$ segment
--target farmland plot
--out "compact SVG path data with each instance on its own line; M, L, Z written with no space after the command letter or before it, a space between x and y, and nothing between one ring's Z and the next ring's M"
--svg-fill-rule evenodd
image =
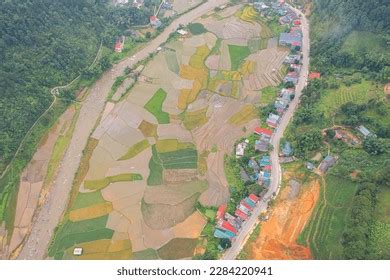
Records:
M230 196L224 168L224 156L233 152L234 142L250 133L259 123L256 104L259 100L259 89L275 85L280 81L279 69L287 52L261 39L262 28L252 10L240 10L243 5L236 5L196 20L188 37L171 40L147 62L141 75L127 94L116 103L110 103L105 111L104 116L92 134L94 145L85 161L82 174L78 178L77 192L50 249L50 255L56 258L72 258L71 253L75 246L85 246L85 258L152 259L164 259L191 258L206 221L195 207L198 202L206 206L218 206L229 201ZM183 1L175 0L174 6L182 5L186 9L198 1ZM92 232L87 238L85 232Z

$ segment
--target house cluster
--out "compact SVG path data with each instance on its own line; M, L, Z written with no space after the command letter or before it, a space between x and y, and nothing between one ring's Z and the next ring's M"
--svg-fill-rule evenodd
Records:
M278 97L274 103L274 107L276 111L276 115L275 113L270 113L266 121L267 125L272 128L277 128L281 119L281 118L285 112L287 110L290 103L294 98L295 96L295 89L293 88L283 88L279 93Z
M286 24L290 24L290 28L289 32L284 32L280 34L279 43L282 46L287 46L296 49L300 49L302 46L302 39L301 20L299 19L293 19L291 23L289 22ZM297 17L293 11L292 13Z
M285 16L289 11L290 10L286 4L285 6L285 1L283 0L276 1L268 0L264 0L260 1L258 0L253 3L254 8L260 13L264 16L270 16L274 15Z
M236 208L234 215L232 215L226 212L227 208L226 204L221 205L218 209L216 216L216 225L214 235L217 238L226 238L234 241L244 222L248 219L259 200L259 197L251 193L248 197L244 198Z
M173 9L173 4L172 2L174 1L170 0L164 0L161 4L161 9L169 10Z
M259 136L259 140L258 138L255 142L255 151L262 152L267 152L269 149L270 141L273 133L272 130L264 128L257 127L256 129L255 127L255 134Z

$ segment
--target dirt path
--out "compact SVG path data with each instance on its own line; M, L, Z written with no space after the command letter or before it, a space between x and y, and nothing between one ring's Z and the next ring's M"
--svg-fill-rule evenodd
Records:
M104 108L108 94L112 85L117 77L123 74L124 68L132 66L144 59L168 39L170 33L174 32L178 28L180 24L186 25L214 8L228 2L228 0L213 0L205 3L192 10L178 18L170 25L157 37L148 43L148 45L133 56L126 59L115 65L98 80L91 89L90 93L82 104L79 116L70 145L64 157L60 167L55 181L44 205L33 225L31 233L24 245L18 258L21 259L42 259L46 257L47 249L55 228L59 222L67 204L68 196L72 186L72 182L79 165L83 150Z

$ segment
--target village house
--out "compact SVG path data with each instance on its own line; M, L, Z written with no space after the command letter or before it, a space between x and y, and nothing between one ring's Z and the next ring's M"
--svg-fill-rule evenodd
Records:
M321 78L321 74L318 72L310 72L309 74L309 78L310 80L319 79Z
M282 33L280 34L279 43L282 46L289 46L289 47L293 46L297 46L301 47L302 45L302 36L300 33L294 32L296 33Z
M311 171L315 169L315 165L313 163L309 162L306 163L306 168Z
M237 208L235 211L235 216L239 217L241 220L246 221L248 219L248 215L243 211Z
M285 77L283 80L284 83L291 82L295 85L298 83L299 77L297 73L295 72L289 72Z
M236 147L236 158L240 158L240 157L244 156L246 148L247 148L249 142L247 139L246 141L239 143Z
M290 142L286 142L283 146L281 151L281 155L285 157L288 157L292 155L293 151L293 149Z
M118 53L122 52L124 44L125 38L126 37L122 36L118 38L117 38L114 49L114 51Z
M328 168L330 168L335 165L337 161L336 157L329 155L325 157L325 158L318 167L320 172L325 173L330 169Z
M260 168L256 161L254 159L250 159L248 163L248 166L254 170L256 171L260 170Z
M173 4L172 2L168 0L164 0L161 5L161 9L169 10L173 9Z
M133 7L137 7L135 8L140 9L144 4L144 0L133 0Z
M236 217L233 216L228 213L225 213L225 219L237 229L239 230L241 228L242 224L242 220L240 218Z
M216 219L217 221L223 219L225 215L227 207L227 204L224 204L220 205L217 211L216 215Z
M158 28L162 25L161 21L156 17L158 16L150 16L150 23L152 27L157 29Z
M270 113L266 121L268 126L273 127L271 128L276 128L278 125L280 118L281 117L272 113Z
M377 136L375 134L370 131L365 127L362 125L361 125L356 128L365 138L373 136Z
M297 54L289 54L291 55L287 55L284 61L285 64L299 63L301 59L301 55Z

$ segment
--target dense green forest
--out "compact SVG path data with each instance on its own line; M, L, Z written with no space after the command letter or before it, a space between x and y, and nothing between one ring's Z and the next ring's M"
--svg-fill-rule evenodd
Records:
M23 137L34 122L47 108L52 101L52 97L49 93L49 89L54 86L67 84L76 77L93 61L101 41L111 49L116 37L132 25L146 24L155 4L153 0L145 1L146 7L140 10L130 6L114 6L105 0L44 0L10 1L0 0L0 7L0 103L0 174L13 156Z
M375 0L371 1L361 0L315 0L311 18L311 31L313 63L320 71L327 72L338 67L358 69L363 72L371 75L371 77L378 80L382 80L389 77L390 54L387 50L390 39L390 22L388 19L390 12L390 2L387 0Z
M317 235L310 232L310 225L303 233L304 244L311 246L315 258L376 259L388 259L390 255L390 210L389 206L390 190L390 165L388 160L390 156L390 95L384 91L384 84L389 83L390 65L390 54L388 47L390 40L390 22L388 18L390 7L388 0L367 1L363 0L314 0L310 19L311 25L311 69L321 71L322 79L311 81L303 93L300 107L294 116L294 120L288 129L286 137L292 142L297 156L305 161L312 160L314 155L320 151L323 156L329 153L338 157L338 162L326 175L323 182L324 194L321 199L327 194L330 201L335 193L327 193L326 189L334 189L339 196L333 199L337 209L329 205L322 209L326 214L312 216L311 225L321 224L326 235ZM362 143L357 145L347 144L335 138L335 126L340 126L361 138ZM355 128L362 124L376 135L364 138ZM319 201L319 208L326 206L326 201ZM353 196L348 195L352 191Z

